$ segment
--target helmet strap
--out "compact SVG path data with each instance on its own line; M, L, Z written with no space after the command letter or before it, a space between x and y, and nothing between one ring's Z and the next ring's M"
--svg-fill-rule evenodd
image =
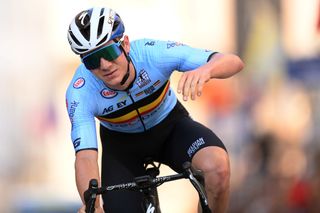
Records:
M120 85L124 85L127 80L128 80L130 73L129 67L130 61L127 59L128 60L127 71L122 80L120 83Z
M128 63L127 67L127 71L122 80L120 83L120 85L124 85L128 79L130 74L130 67L129 67L131 60L130 56L127 54L122 46L120 46L120 47L125 55L126 58Z

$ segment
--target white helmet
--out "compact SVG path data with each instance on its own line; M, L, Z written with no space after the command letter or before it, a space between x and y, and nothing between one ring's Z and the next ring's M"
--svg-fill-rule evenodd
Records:
M77 54L83 54L96 48L101 46L107 42L118 37L122 37L125 29L122 21L120 17L116 12L111 9L103 7L95 7L81 12L74 18L69 26L68 33L68 40L70 44L72 50Z

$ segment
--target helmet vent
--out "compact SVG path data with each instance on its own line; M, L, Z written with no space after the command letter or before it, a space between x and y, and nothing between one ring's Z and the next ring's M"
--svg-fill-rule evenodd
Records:
M103 28L104 21L105 17L104 16L99 19L97 34L99 38L100 34L101 35Z
M98 46L104 43L108 37L109 34L104 35L106 36L96 45Z
M79 30L86 40L90 41L90 25L91 27L90 19L92 11L92 10L90 11L84 11L76 16L75 21L76 24Z
M105 8L102 8L100 12L100 16L102 16L104 12Z
M88 49L84 49L76 48L74 49L77 50L79 52L83 52L88 51Z
M72 39L78 46L82 46L82 45L78 39L74 36L73 32L69 29L69 33Z

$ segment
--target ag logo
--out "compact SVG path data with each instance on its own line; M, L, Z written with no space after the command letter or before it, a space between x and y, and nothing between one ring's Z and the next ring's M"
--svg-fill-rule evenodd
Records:
M78 80L77 78L73 84L73 87L76 89L78 89L84 86L85 82L85 79L83 77L79 77Z
M103 97L108 99L111 98L115 97L118 93L112 90L110 90L106 88L104 88L100 93Z

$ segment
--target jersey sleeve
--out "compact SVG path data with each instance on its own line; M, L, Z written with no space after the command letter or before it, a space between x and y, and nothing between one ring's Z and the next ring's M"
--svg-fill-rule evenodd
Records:
M169 77L173 71L182 71L182 72L191 70L195 69L204 64L208 61L211 55L215 53L214 51L204 49L194 48L179 42L169 41L150 40L144 39L144 45L147 53L151 55L157 67L163 71Z
M91 149L98 150L96 130L94 115L94 105L95 101L91 99L94 97L88 95L84 92L85 88L77 88L78 86L77 82L81 81L85 82L85 78L79 78L74 80L73 84L69 86L69 87L66 93L66 101L67 109L69 117L71 124L71 137L75 151L77 152L81 150L87 149Z

